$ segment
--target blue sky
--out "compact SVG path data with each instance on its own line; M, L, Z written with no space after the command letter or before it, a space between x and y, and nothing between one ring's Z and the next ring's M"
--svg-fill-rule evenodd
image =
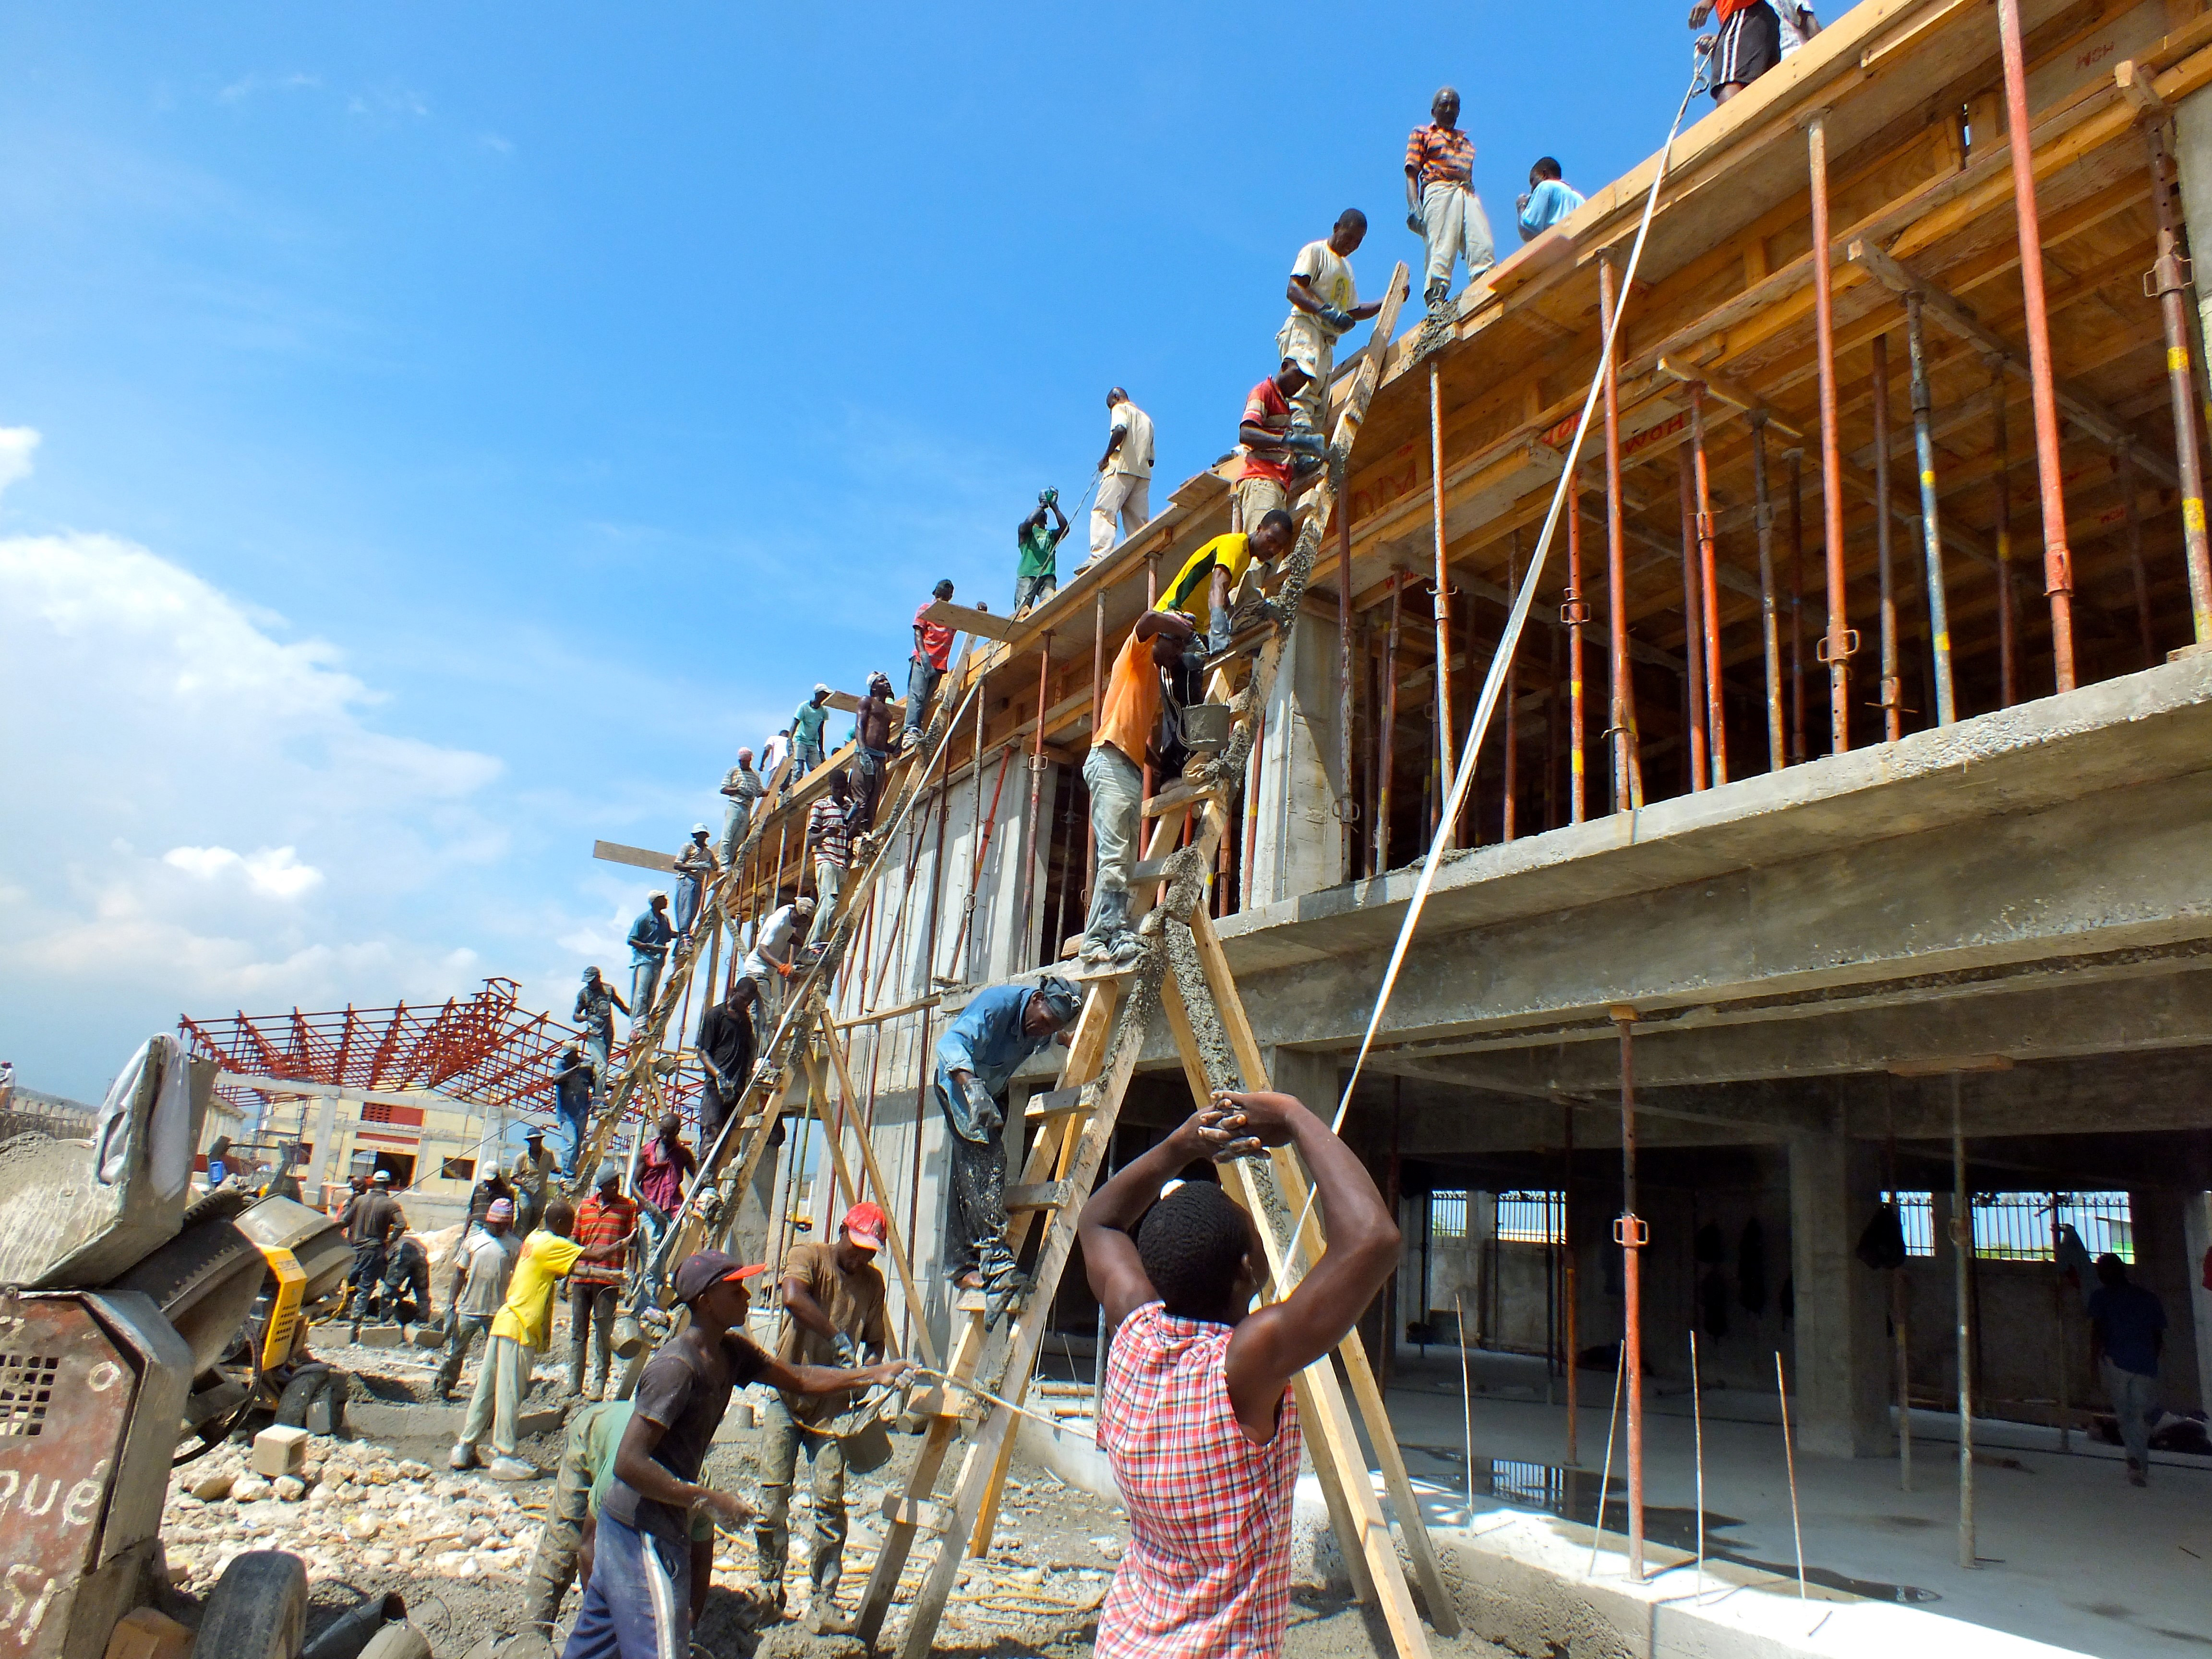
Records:
M1158 424L1156 500L1230 446L1242 391L1267 369L1290 258L1349 204L1375 221L1356 265L1370 291L1419 245L1402 226L1401 149L1439 81L1462 89L1481 191L1504 237L1529 161L1548 150L1592 189L1656 148L1687 74L1683 9L1471 7L1354 15L1208 6L1151 9L231 5L182 9L24 3L0 18L0 750L13 820L0 844L0 1049L31 1087L96 1094L136 1042L177 1016L439 997L502 972L562 1016L584 961L612 967L646 884L588 858L594 836L668 847L719 805L712 787L739 743L757 743L817 677L849 688L878 665L902 679L908 617L938 575L1005 609L1015 521L1045 483L1079 495L1104 439L1103 390L1125 383Z

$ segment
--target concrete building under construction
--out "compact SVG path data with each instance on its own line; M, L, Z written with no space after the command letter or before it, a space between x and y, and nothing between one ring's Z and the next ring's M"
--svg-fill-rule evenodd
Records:
M1973 1621L2071 1650L2179 1654L2212 1637L2205 1577L2175 1516L2212 1473L2188 1448L2212 1377L2212 591L2203 504L2204 360L2185 228L2212 222L2212 17L2197 0L1866 0L1672 143L1640 256L1634 248L1661 156L1603 189L1432 317L1340 363L1335 396L1378 353L1380 378L1271 693L1206 901L1279 1088L1333 1103L1344 1088L1432 844L1446 847L1352 1099L1346 1132L1401 1200L1407 1263L1370 1322L1370 1348L1417 1443L1432 1383L1458 1394L1463 1349L1492 1394L1545 1412L1482 1433L1533 1450L1434 1466L1439 1493L1490 1464L1595 1469L1628 1337L1659 1417L1773 1420L1778 1362L1804 1480L1863 1494L1899 1527L1862 1551L1844 1499L1808 1549L1924 1564L1881 1588L1934 1585ZM1082 924L1092 856L1081 769L1106 663L1184 557L1230 525L1236 456L1182 483L1152 521L1018 622L944 607L969 643L940 696L976 696L872 888L835 997L852 1073L835 1115L870 1136L915 1256L920 1319L943 1328L941 1122L920 1091L926 1054L970 991L1057 962ZM2169 1420L2145 1510L2087 1521L2124 1595L2020 1591L2042 1546L2005 1534L2075 1474L1983 1475L1980 1550L2013 1561L2011 1590L1981 1592L1959 1433L1963 1416L2008 1448L2070 1451L2106 1505L2124 1492L2076 1285L2056 1261L2065 1228L2157 1293L2170 1320L2159 1389ZM729 886L738 932L808 884L802 823L843 753L789 790ZM1163 1024L1121 1117L1116 1162L1190 1109L1190 1089ZM1635 1480L1687 1497L1687 1445L1668 1430L1634 1449ZM793 1134L767 1193L779 1238L797 1219L806 1136ZM1893 1194L1905 1241L1903 1267L1867 1266L1861 1233ZM1918 1437L1917 1505L1833 1461L1908 1457ZM1092 1304L1071 1273L1056 1312L1072 1355L1091 1335ZM1449 812L1482 684L1499 689L1458 812ZM852 1198L816 1177L817 1224ZM1608 366L1603 306L1627 285Z

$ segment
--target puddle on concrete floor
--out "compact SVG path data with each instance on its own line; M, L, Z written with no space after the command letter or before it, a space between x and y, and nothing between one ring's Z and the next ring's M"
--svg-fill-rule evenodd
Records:
M1478 1459L1475 1465L1475 1494L1512 1507L1553 1514L1588 1526L1597 1523L1601 1479L1598 1471L1546 1463ZM1940 1594L1925 1588L1858 1578L1809 1562L1805 1570L1806 1582L1866 1599L1914 1604L1939 1601ZM1796 1565L1763 1561L1733 1549L1720 1534L1744 1524L1742 1519L1709 1510L1705 1511L1705 1556L1794 1580ZM1698 1513L1693 1508L1645 1505L1644 1535L1654 1543L1684 1551L1695 1551L1698 1542ZM1465 1491L1467 1458L1462 1448L1403 1443L1401 1451L1448 1467L1459 1490ZM1618 1533L1625 1525L1626 1480L1615 1476L1603 1488L1607 1528Z

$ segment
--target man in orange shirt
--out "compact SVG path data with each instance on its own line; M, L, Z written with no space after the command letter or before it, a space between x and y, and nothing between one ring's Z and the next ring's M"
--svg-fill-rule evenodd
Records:
M1256 384L1249 393L1240 422L1239 441L1244 452L1240 475L1233 488L1232 528L1253 532L1267 513L1287 507L1292 479L1294 453L1318 459L1326 456L1326 442L1318 434L1302 428L1294 431L1292 403L1308 385L1309 376L1295 360L1284 358L1276 374Z
M1180 612L1149 611L1141 616L1115 661L1084 769L1097 850L1097 871L1080 953L1090 967L1130 962L1142 949L1129 924L1129 879L1136 862L1143 793L1143 765L1158 754L1152 741L1160 714L1162 672L1176 666L1196 635L1194 622Z

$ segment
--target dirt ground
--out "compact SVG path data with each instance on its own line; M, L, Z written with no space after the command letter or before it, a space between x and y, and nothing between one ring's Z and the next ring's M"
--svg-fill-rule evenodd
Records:
M519 1632L522 1589L562 1446L558 1431L524 1443L523 1455L549 1473L546 1480L508 1485L445 1464L473 1366L452 1407L432 1397L434 1352L323 1340L317 1355L354 1375L350 1438L313 1437L302 1480L273 1485L251 1474L242 1439L179 1469L173 1479L165 1528L167 1555L187 1624L233 1556L252 1548L289 1548L307 1561L311 1589L310 1636L365 1597L397 1591L440 1659L458 1659L484 1641ZM1018 1458L989 1557L967 1562L937 1632L936 1650L948 1655L1060 1656L1086 1651L1127 1527L1121 1510ZM779 1620L757 1595L757 1553L750 1534L718 1536L713 1591L694 1641L706 1653L768 1659L828 1659L861 1652L857 1638L813 1635L804 1627L808 1517L804 1464L792 1509L791 1605ZM1295 1659L1351 1659L1391 1651L1386 1632L1358 1607L1306 1586L1297 1590L1286 1652ZM838 1603L851 1615L876 1559L884 1494L902 1491L921 1441L894 1435L895 1457L883 1470L848 1480L849 1529ZM744 1412L736 1404L708 1464L707 1479L757 1503L756 1429L736 1426ZM925 1536L909 1559L885 1637L895 1638L933 1543ZM1434 1641L1432 1652L1456 1657L1499 1652L1482 1643ZM538 1378L531 1404L560 1405L557 1373ZM580 1602L573 1589L562 1607L562 1636Z

